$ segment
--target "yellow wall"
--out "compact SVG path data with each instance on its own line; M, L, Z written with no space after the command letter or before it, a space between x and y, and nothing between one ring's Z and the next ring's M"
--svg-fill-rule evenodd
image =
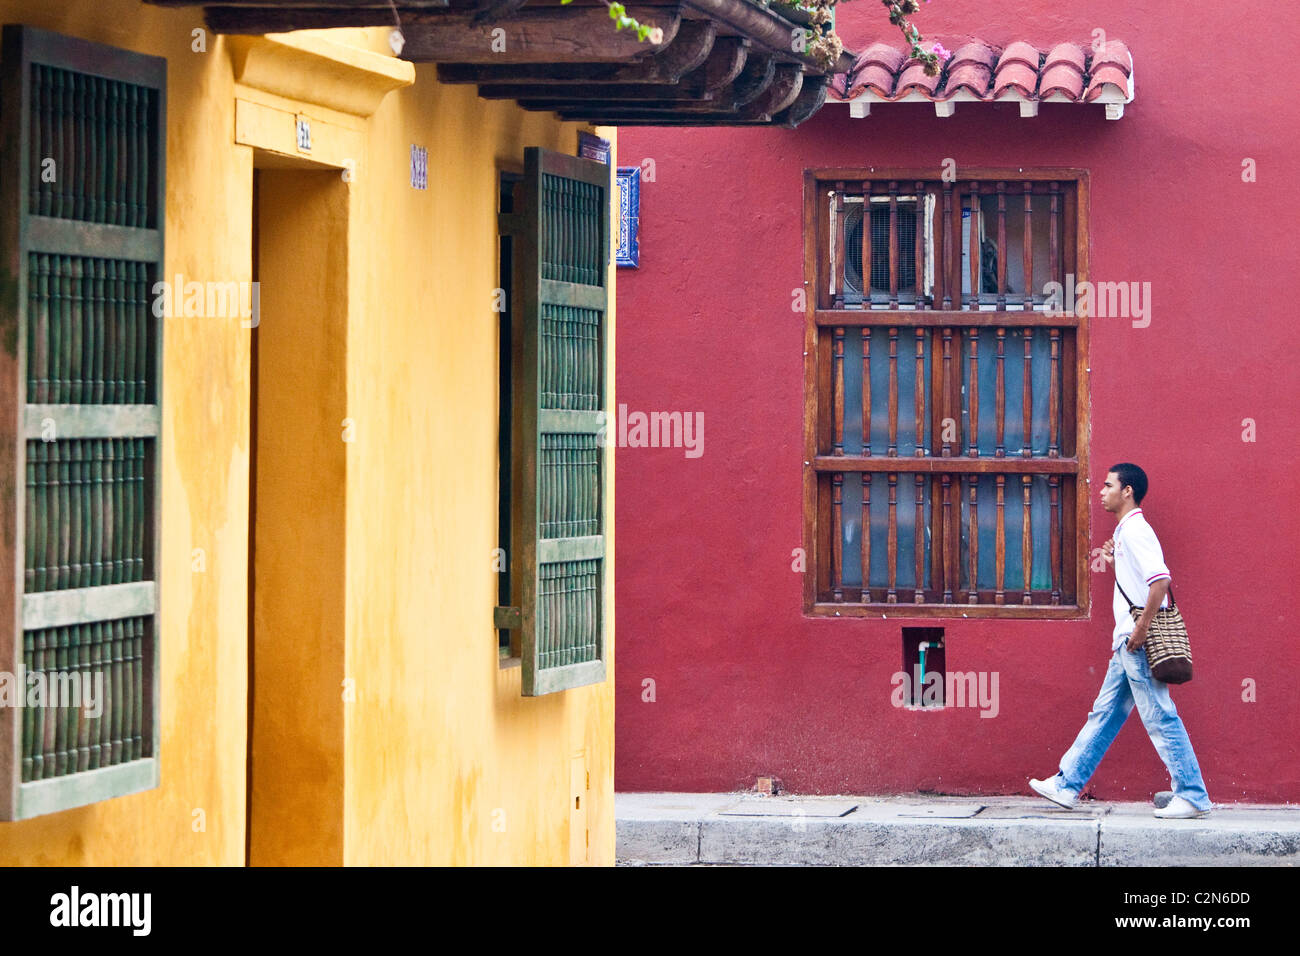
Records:
M356 680L357 700L347 711L347 858L348 863L559 864L569 862L572 756L584 754L592 793L583 797L593 863L613 865L613 536L606 563L607 681L598 685L530 699L520 698L520 669L498 669L492 620L498 585L492 569L497 495L497 316L491 307L498 281L496 198L499 169L522 169L523 148L534 145L574 154L578 126L558 124L552 114L522 112L513 103L478 99L473 87L436 84L433 66L421 65L414 86L389 94L371 123L367 168L360 170L357 236L391 235L394 241L356 245L360 305L349 335L348 411L356 426L348 464L348 676ZM410 142L429 148L429 190L411 190L408 171ZM609 451L607 499L613 521L613 458ZM614 341L611 333L606 355L612 397ZM391 786L374 784L391 774Z
M322 129L325 162L357 154L346 206L346 281L332 284L330 295L346 295L346 344L321 348L316 373L344 390L346 412L325 403L293 412L342 446L346 479L341 530L337 506L258 498L281 522L257 542L268 551L259 586L291 571L305 532L325 551L308 570L328 568L310 616L311 588L281 599L281 620L302 609L293 635L259 634L257 644L314 661L339 651L337 588L342 586L345 660L300 679L290 707L321 722L299 736L284 713L255 715L255 758L253 860L302 859L304 843L320 863L583 863L585 842L571 826L574 781L591 780L576 819L590 831L586 862L613 864L613 536L608 543L606 604L608 672L606 683L534 699L519 697L520 670L499 668L491 612L496 600L497 425L496 202L499 169L520 169L525 145L575 152L578 126L476 96L472 87L438 85L432 66L421 66L414 85L388 94L369 120L331 114L305 102L280 104L340 121L335 141ZM20 823L0 823L0 864L241 864L245 861L248 657L249 334L234 318L167 319L163 398L162 785L159 789ZM236 144L235 90L227 41L208 35L207 53L192 52L192 30L203 25L199 9L163 10L128 0L97 0L32 11L28 3L0 0L0 17L168 58L167 274L214 281L251 279L253 147ZM288 773L295 759L320 771L309 784L330 795L338 833L326 840L308 816L271 839L267 825L295 818L283 809L304 798L302 773ZM409 145L429 148L429 189L417 192L409 185ZM335 450L300 447L280 475L337 461ZM271 130L247 113L238 127L243 141L278 148ZM256 680L289 677L294 659L266 650ZM381 52L385 29L331 33ZM328 333L330 316L298 312L304 332ZM263 415L259 425L261 455L274 454ZM608 449L608 498L613 526L613 449ZM353 682L355 701L344 701L334 678ZM300 746L275 773L275 750ZM606 355L612 408L613 334ZM341 418L352 419L352 441L343 443ZM316 519L293 531L295 514ZM276 373L263 359L261 381Z

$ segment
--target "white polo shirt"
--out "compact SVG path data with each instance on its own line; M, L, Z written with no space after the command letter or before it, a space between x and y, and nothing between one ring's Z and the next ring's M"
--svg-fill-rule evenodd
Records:
M1139 508L1134 508L1117 524L1114 534L1114 566L1116 585L1113 591L1113 609L1115 620L1113 635L1112 652L1128 639L1135 627L1127 602L1120 591L1121 585L1134 604L1141 608L1145 606L1151 584L1163 578L1171 580L1171 574L1165 563L1159 541ZM1167 594L1160 606L1169 606Z

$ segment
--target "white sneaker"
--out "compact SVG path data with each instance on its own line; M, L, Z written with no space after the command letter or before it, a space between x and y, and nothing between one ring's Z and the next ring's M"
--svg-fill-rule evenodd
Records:
M1154 816L1158 818L1167 818L1184 819L1202 817L1210 810L1199 810L1187 800L1178 796L1174 796L1167 806L1154 810Z
M1174 792L1170 790L1156 792L1153 799L1154 806L1158 809L1162 809L1168 806L1174 796Z
M1057 775L1047 780L1030 779L1029 784L1032 789L1041 796L1067 809L1075 809L1078 796L1071 791L1059 785Z

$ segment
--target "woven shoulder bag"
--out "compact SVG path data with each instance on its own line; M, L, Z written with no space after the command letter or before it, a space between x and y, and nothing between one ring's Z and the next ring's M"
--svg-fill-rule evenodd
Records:
M1157 609L1148 627L1147 638L1144 645L1151 673L1155 679L1172 684L1181 684L1191 681L1193 673L1193 664L1188 633L1180 611L1176 607L1171 584L1169 590L1170 599L1169 606ZM1140 619L1143 609L1136 606L1116 582L1121 594L1129 604L1130 612L1135 624Z

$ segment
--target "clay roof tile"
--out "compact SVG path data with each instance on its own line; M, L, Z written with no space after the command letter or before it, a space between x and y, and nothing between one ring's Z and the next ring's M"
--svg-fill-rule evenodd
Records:
M1037 92L1038 76L1037 70L1019 62L1014 62L1000 67L995 76L992 93L995 98L1001 96L1010 91L1015 91L1026 97L1032 97Z
M1116 67L1107 65L1095 70L1091 78L1085 97L1086 101L1092 101L1103 93L1106 87L1113 85L1119 93L1127 95L1128 89L1128 76L1121 70Z
M1036 74L1041 58L1039 51L1027 42L1023 41L1015 41L1005 49L998 60L995 73L1000 72L1004 66L1014 63L1021 63L1032 68Z
M1111 66L1121 70L1127 76L1131 75L1132 63L1132 57L1128 48L1123 42L1116 40L1110 40L1103 46L1102 50L1094 53L1091 60L1090 69L1094 72L1103 66Z
M1062 64L1043 71L1040 80L1038 95L1042 100L1053 94L1060 93L1073 100L1078 100L1083 90L1083 77L1069 65Z
M1067 64L1072 67L1081 75L1085 72L1086 64L1086 58L1083 50L1079 45L1067 42L1055 45L1047 54L1043 67L1045 71L1050 69L1060 64Z
M935 76L927 76L924 72L924 64L919 61L912 60L900 76L895 91L895 99L909 92L920 92L928 96L933 97L942 80L942 72Z

